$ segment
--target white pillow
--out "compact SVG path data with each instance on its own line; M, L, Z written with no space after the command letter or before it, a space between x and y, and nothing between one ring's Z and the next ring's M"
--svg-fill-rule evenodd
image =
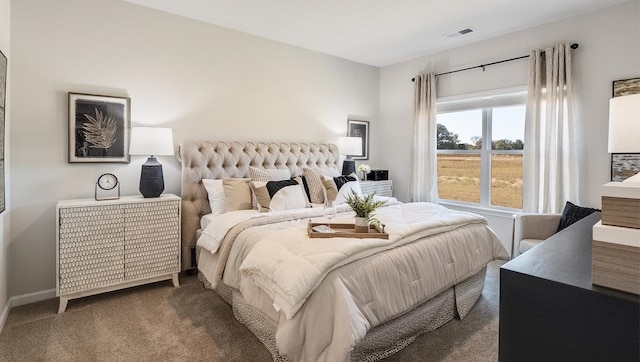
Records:
M290 179L291 173L289 169L263 169L249 166L249 175L252 181L264 182L273 181L278 181L283 180ZM254 194L252 197L252 204L254 208L259 208L258 203Z
M260 212L277 211L297 209L305 208L310 206L303 185L293 180L282 180L280 181L273 181L263 182L251 181L250 186L258 202Z
M209 204L213 215L217 215L222 214L226 212L225 197L224 189L223 184L223 180L219 179L202 179L203 183L208 195Z
M323 183L326 189L327 198L331 200L335 200L336 205L347 203L346 202L347 197L352 193L354 193L362 197L363 196L359 182L357 176L353 174L347 176L339 176L335 178L326 176L322 176ZM337 178L347 178L350 180L345 183L338 189L335 180Z

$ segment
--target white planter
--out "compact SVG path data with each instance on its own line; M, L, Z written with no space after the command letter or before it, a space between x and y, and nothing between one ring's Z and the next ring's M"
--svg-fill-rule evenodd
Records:
M355 217L355 232L358 233L368 233L369 231L369 225L367 219L363 217Z

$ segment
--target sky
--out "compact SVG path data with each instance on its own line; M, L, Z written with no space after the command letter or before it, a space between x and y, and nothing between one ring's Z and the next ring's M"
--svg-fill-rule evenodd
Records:
M501 107L493 108L493 126L492 131L493 135L492 140L508 139L513 140L519 139L524 141L524 123L526 106L522 105L517 106ZM473 144L471 138L475 136L482 137L482 111L478 109L468 111L444 113L437 115L438 123L443 124L449 131L459 135L459 140L463 143Z

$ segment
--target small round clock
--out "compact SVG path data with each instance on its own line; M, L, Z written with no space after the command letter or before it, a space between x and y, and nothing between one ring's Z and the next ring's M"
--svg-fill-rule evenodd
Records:
M98 179L96 183L95 190L95 198L97 201L102 200L119 199L120 195L120 186L119 182L117 178L114 174L110 173L103 173ZM104 190L106 194L111 194L111 196L98 196L98 189ZM115 189L117 186L117 194L113 194Z

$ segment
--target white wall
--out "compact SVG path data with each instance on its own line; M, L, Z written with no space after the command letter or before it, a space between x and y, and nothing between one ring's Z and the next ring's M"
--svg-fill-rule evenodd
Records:
M610 156L607 152L608 112L608 101L611 96L612 80L640 77L640 2L636 0L616 6L505 35L405 62L382 68L380 78L380 109L381 131L385 136L384 148L388 151L381 154L381 166L389 169L394 182L394 194L402 200L408 200L409 186L413 103L413 84L410 79L423 70L439 73L529 54L531 49L542 48L560 42L578 42L580 47L574 53L574 68L575 90L579 101L577 112L580 120L582 141L579 146L582 156L580 185L584 195L582 205L600 208L600 186L610 179ZM487 71L475 70L438 77L437 97L442 97L524 85L527 81L528 63L526 59L485 68ZM511 235L509 220L504 220L496 230L503 240Z
M10 149L8 144L9 137L4 136L5 146L5 211L0 214L0 329L1 331L8 311L7 305L8 297L8 283L7 279L8 272L7 268L8 248L10 236L9 232L10 194L10 188L9 177L10 173L9 162ZM0 49L7 58L9 69L11 68L11 41L10 37L11 31L11 23L10 19L11 7L11 0L0 0ZM7 95L5 106L5 136L10 129L9 102L9 91ZM10 87L10 79L6 80L7 91Z
M67 91L131 97L132 125L152 125L173 127L175 142L186 139L334 142L345 133L348 115L362 116L371 121L373 143L378 125L379 69L176 16L115 0L22 0L13 2L12 15L13 72L12 93L12 153L13 209L9 255L9 294L16 295L55 288L55 203L60 199L93 197L95 179L103 172L114 172L122 182L124 195L138 194L139 170L146 157L133 156L130 164L67 164ZM180 165L173 157L160 157L165 173L166 192L180 194Z

